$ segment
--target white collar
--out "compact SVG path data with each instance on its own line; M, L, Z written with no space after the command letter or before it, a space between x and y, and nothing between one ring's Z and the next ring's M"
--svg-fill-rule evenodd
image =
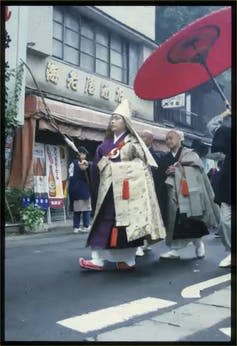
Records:
M172 156L175 157L176 156L178 152L181 147L181 145L177 150L176 152L171 151Z
M119 138L120 138L127 132L125 131L123 132L117 136L116 135L115 133L114 135L114 139L113 143L117 142Z
M175 152L171 151L172 156L175 157L178 151L178 150Z

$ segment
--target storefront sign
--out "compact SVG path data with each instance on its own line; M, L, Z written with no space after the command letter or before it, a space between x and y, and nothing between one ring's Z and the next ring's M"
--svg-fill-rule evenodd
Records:
M86 93L90 95L94 95L95 91L95 81L90 77L86 77L86 81L85 86L84 93Z
M162 109L163 108L177 108L184 107L185 105L185 93L184 93L177 95L173 97L167 99L163 99L161 102Z
M100 91L100 97L106 100L109 100L110 89L109 88L106 84L102 83L101 82Z
M84 94L91 95L89 96L94 96L98 91L100 98L104 99L109 101L110 99L118 103L122 102L124 95L123 89L121 87L117 87L112 91L110 87L106 82L100 82L91 77L87 76L85 81L83 81L84 85ZM56 85L59 83L60 75L60 68L58 64L54 62L48 62L46 66L45 77L46 75L46 81L52 83ZM66 79L66 83L65 84L67 88L75 92L78 91L78 84L82 82L79 76L79 72L76 70L70 70Z
M60 156L61 170L62 182L63 192L64 198L67 198L67 192L68 170L68 163L67 165L68 159L68 152L66 147L64 146L59 146Z
M50 62L47 64L46 73L46 80L52 82L52 83L57 84L59 79L59 69L57 65L52 62Z
M23 197L22 200L22 204L23 208L24 208L28 207L32 202L33 204L33 202L30 197Z
M45 145L46 159L46 172L48 189L49 201L49 206L53 208L62 208L64 205L64 199L62 183L61 165L60 160L60 149L58 146L52 145Z
M34 146L33 155L33 164L34 186L34 194L36 199L39 200L37 204L41 206L40 204L40 200L44 199L48 200L48 190L47 183L46 170L45 151L45 147L43 143L38 143L36 142Z
M67 88L69 88L74 91L77 91L78 82L79 76L78 78L78 73L75 71L71 71L69 74L69 75L67 79Z
M49 205L49 201L48 198L37 198L36 196L34 203L38 205L43 209L48 209Z

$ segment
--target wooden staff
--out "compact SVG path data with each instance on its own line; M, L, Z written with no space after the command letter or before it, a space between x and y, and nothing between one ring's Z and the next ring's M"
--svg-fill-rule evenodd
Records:
M44 96L35 78L32 71L28 65L21 59L22 62L26 67L30 73L31 76L41 97L46 113L48 120L54 129L56 129L58 133L62 136L64 140L71 149L76 152L79 153L78 150L75 145L74 142L62 133L57 123L53 117L49 108L46 103Z

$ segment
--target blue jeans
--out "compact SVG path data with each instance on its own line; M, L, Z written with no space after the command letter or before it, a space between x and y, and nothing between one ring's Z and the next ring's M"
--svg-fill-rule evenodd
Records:
M80 223L81 215L82 213L83 221L83 227L89 227L90 215L90 211L85 211L81 212L74 212L73 215L73 228L78 228L80 227Z

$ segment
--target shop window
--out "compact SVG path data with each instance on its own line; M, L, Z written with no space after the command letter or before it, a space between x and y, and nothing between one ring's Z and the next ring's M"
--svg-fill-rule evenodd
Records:
M53 51L53 55L58 58L62 59L63 57L63 46L62 42L55 40L54 39Z
M97 59L96 62L96 73L106 76L108 75L108 70L107 66L108 67L107 63L104 62Z
M138 56L136 46L133 42L128 42L125 38L120 36L93 22L71 12L65 7L58 7L54 7L53 22L53 56L67 62L79 67L83 70L101 75L126 84L132 84L134 76L138 68ZM130 56L132 60L129 64Z
M96 35L96 42L100 43L100 44L105 46L108 47L109 43L109 36L108 32L97 26Z
M60 9L61 8L54 7L54 15L53 13L54 17L54 21L56 21L62 23L63 21L63 14Z
M65 44L69 45L75 48L79 47L78 46L78 33L75 32L71 30L66 28L65 31Z
M64 49L64 57L65 61L66 61L75 65L78 65L79 59L79 52L78 50L68 46L65 46Z

